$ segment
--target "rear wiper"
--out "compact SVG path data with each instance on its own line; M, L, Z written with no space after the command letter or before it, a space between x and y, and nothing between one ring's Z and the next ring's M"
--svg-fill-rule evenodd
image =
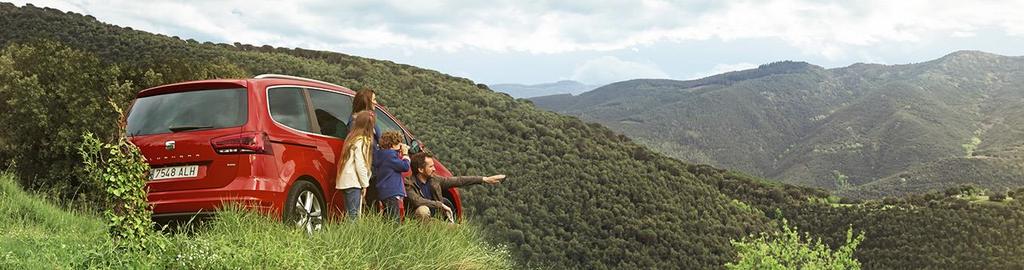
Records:
M173 132L178 132L190 130L205 129L213 128L213 126L203 125L182 125L180 126L173 126L168 129L172 131Z

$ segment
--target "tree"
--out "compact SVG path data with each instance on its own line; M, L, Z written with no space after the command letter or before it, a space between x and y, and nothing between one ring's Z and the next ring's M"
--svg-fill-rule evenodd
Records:
M736 250L740 261L727 263L725 268L732 269L861 269L861 264L853 256L854 251L864 238L863 232L854 239L852 227L847 230L845 244L833 251L819 239L812 238L808 233L802 238L795 227L789 227L787 219L782 219L782 232L762 233L760 237L739 242L731 241Z
M51 41L43 41L25 45L12 44L0 51L0 94L3 98L5 113L0 115L0 137L5 142L2 151L9 153L16 162L16 169L23 186L35 189L46 189L62 194L72 194L78 191L99 190L84 185L80 171L81 158L74 150L82 140L81 133L90 132L101 138L112 138L116 132L111 123L116 123L119 116L111 107L109 101L114 101L119 107L126 107L134 88L131 82L118 79L121 73L118 67L102 64L97 57Z

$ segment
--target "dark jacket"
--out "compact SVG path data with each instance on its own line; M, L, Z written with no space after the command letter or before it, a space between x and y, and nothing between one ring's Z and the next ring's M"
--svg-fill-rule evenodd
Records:
M378 149L373 156L373 173L376 178L375 186L377 189L378 198L382 200L388 198L398 196L406 197L406 192L403 183L402 173L410 169L410 161L400 157L398 151L391 149Z
M381 129L376 125L374 125L374 129L373 136L372 146L371 150L374 151L379 150L379 141L381 133ZM352 123L352 120L354 115L349 115L348 121L346 123L347 126L351 127ZM343 139L348 135L346 134L341 134L339 137Z
M432 189L433 198L425 198L423 197L415 175L405 179L405 188L407 192L407 197L406 201L412 205L412 209L424 205L435 208L441 208L442 205L441 200L443 191L452 187L458 187L483 183L483 177L479 176L445 177L432 177L427 179L427 182Z

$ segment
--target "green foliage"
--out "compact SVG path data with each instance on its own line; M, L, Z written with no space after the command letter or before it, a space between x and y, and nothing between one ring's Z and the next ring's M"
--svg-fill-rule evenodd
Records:
M439 223L431 224L411 223L401 226L377 217L368 216L357 223L327 223L324 230L310 237L301 231L285 226L265 216L233 208L223 209L215 220L198 226L189 233L168 234L152 233L145 237L152 247L144 250L122 249L108 234L102 220L89 213L65 211L46 202L44 198L27 194L19 188L12 173L0 173L0 269L248 269L252 268L273 269L293 268L302 269L511 269L513 265L505 249L484 243L481 229L472 223L451 227Z
M0 4L0 24L11 25L20 31L0 32L0 41L30 43L36 38L51 38L80 50L95 53L107 64L121 66L132 82L172 81L148 71L165 74L160 67L168 62L188 66L219 59L250 74L281 73L333 82L355 89L366 87L378 90L378 100L406 124L455 175L502 173L512 176L500 185L464 188L462 196L468 217L488 228L486 238L497 243L507 243L513 257L545 266L603 269L612 268L663 268L686 264L700 268L716 268L735 257L727 240L767 230L767 218L716 191L713 179L699 179L687 171L688 165L650 151L601 126L538 110L529 103L478 86L469 80L404 65L327 52L233 44L199 44L103 24L89 17L30 7L21 8ZM691 256L675 256L682 249Z
M1009 197L1015 199L1021 198L1019 199L1024 199L1024 187L1020 187L1022 188L1019 188L1007 191L1008 198Z
M835 247L843 244L850 226L871 237L861 243L854 255L865 269L975 269L981 266L994 269L1018 269L1024 267L1024 247L1018 244L1024 240L1024 205L1017 200L1006 203L971 203L959 197L960 192L977 189L969 186L953 188L949 196L938 192L887 199L885 204L875 201L859 202L848 200L840 205L821 203L830 195L810 189L783 185L772 187L758 183L765 181L738 174L728 174L720 190L732 197L740 198L775 219L787 219L790 224L822 240L825 244ZM772 200L765 195L778 192L781 200ZM814 203L807 203L806 196L812 196ZM781 215L775 209L781 209Z
M968 157L973 156L974 152L977 148L980 143L981 143L981 139L977 137L972 137L968 143L962 145L963 148L966 156Z
M763 233L757 238L746 239L742 241L732 241L733 246L737 249L739 261L726 264L726 269L860 269L861 265L853 255L857 247L864 239L863 231L854 238L852 228L848 228L846 243L833 251L819 239L815 238L806 233L802 238L795 227L789 227L787 219L782 219L782 232Z
M842 191L850 188L849 177L843 174L839 171L837 170L833 170L832 173L834 175L835 179L835 186L834 186L837 191Z
M213 77L242 77L263 73L283 73L333 82L353 88L369 87L379 91L379 101L390 108L455 175L505 173L511 177L499 185L461 189L468 219L482 228L478 236L507 246L509 253L529 267L608 269L613 268L720 268L737 257L729 240L773 230L770 221L776 208L782 208L790 221L832 246L840 246L849 223L873 237L859 246L856 257L868 269L885 269L971 267L1022 268L1021 208L1013 202L999 209L957 201L930 200L836 207L827 201L828 193L820 189L784 185L705 165L690 165L653 152L602 126L538 110L527 100L517 100L478 86L472 81L406 65L329 52L236 44L202 44L103 24L90 17L31 7L20 8L0 3L0 25L10 26L11 31L0 31L0 45L34 46L41 39L55 40L79 51L94 55L107 67L119 66L124 77L142 87L185 80ZM281 235L280 226L256 225L250 229L225 226L223 232L242 231L233 237L187 238L167 245L169 253L160 260L132 259L142 255L113 256L105 247L94 261L71 255L71 261L95 262L77 268L178 268L209 266L205 260L175 262L178 255L200 258L216 253L237 250L238 259L210 259L229 266L275 265L324 268L330 258L277 255L260 257L258 250L296 249L298 254L324 254L343 248L326 242L322 247ZM710 84L689 89L693 102L728 104L727 100L768 89L778 101L802 97L839 104L848 89L818 92L806 90L831 82L823 69L807 66L795 68L784 63L771 72L750 73L772 83L767 86L740 81L726 83L743 91L713 93L722 86ZM740 143L724 145L745 151L743 155L758 157L777 146L784 154L791 144L772 132L714 133L722 122L744 123L747 115L760 115L763 110L737 103L736 107L720 106L721 111L692 111L686 114L706 122L711 129L695 128L685 133L688 140L708 142L739 137ZM458 265L395 259L373 264L382 258L411 258L411 254L396 250L373 258L346 253L350 257L371 260L353 265L386 268L458 268ZM20 250L62 250L56 242L38 241L46 244L14 246L6 258L65 258L46 255L35 257ZM984 136L977 153L989 153L986 144L1009 145L1024 134L1006 127L1006 143ZM631 82L650 89L679 92L670 81L643 81ZM856 150L875 149L872 143L842 141L830 149ZM379 238L364 238L363 251L376 249ZM880 89L863 103L884 104ZM814 107L801 114L813 119L826 109ZM820 130L846 132L842 121ZM458 247L481 246L477 242L461 240L451 244ZM856 185L862 174L842 169ZM760 123L788 126L800 124L774 120ZM1021 106L998 109L1005 112L1024 112ZM794 145L789 152L813 152ZM932 150L922 143L907 149ZM902 125L925 122L907 118ZM1009 116L1005 126L1019 125ZM691 96L673 96L681 103ZM266 237L252 243L245 237ZM664 126L688 126L683 121ZM61 79L62 72L45 75ZM364 230L350 234L375 235ZM193 68L187 72L174 72L180 68ZM873 134L881 129L853 134ZM80 165L79 160L61 166ZM234 245L235 241L256 247ZM246 224L263 224L243 219ZM400 246L413 244L385 243Z
M82 157L85 175L90 182L97 183L106 194L103 207L105 220L108 225L109 231L115 242L120 247L132 250L140 250L147 247L147 236L154 226L151 219L151 211L147 202L146 184L149 167L138 148L123 137L118 137L112 142L102 142L91 133L85 133L83 137L83 143L77 150Z
M480 231L471 224L452 227L439 223L424 224L412 222L397 226L378 216L366 216L357 223L330 223L322 231L308 238L302 231L284 228L274 221L264 216L253 213L228 210L226 215L220 215L214 223L189 242L179 240L175 248L181 252L175 258L175 262L181 266L194 269L222 268L288 268L309 269L327 267L331 268L368 269L382 268L391 269L506 269L511 267L507 250L484 244Z
M0 268L7 269L54 268L71 268L72 261L84 261L87 253L99 249L109 237L101 220L78 212L68 212L53 206L42 196L26 194L17 183L16 177L12 172L0 172ZM67 264L61 267L57 264Z
M705 268L719 267L734 256L728 240L769 229L766 216L737 204L714 189L712 179L698 179L687 171L687 165L652 152L598 125L538 110L528 102L476 86L472 81L414 67L327 52L222 44L199 44L103 24L88 17L32 7L19 8L0 3L0 23L19 30L0 32L0 42L30 44L41 38L53 39L77 50L96 54L105 64L121 67L127 78L142 85L185 79L186 73L169 80L164 65L193 66L225 59L223 64L243 69L246 74L281 73L333 82L355 89L366 87L378 90L378 100L400 118L455 175L502 173L513 176L500 185L462 189L467 216L488 228L486 238L497 243L506 243L515 258L550 267L621 268L661 268L683 265ZM692 256L675 256L682 246Z
M840 244L845 236L845 227L850 225L872 237L863 241L855 255L866 269L903 269L912 268L971 269L975 268L1014 269L1024 267L1024 259L1019 256L1024 250L1017 242L1024 240L1024 206L1015 204L976 204L965 199L936 192L899 198L888 198L884 205L871 200L864 204L841 207L818 205L786 205L781 208L790 222L806 231L823 238L827 244Z
M1016 189L1024 185L1024 158L1015 158L1008 153L1006 157L991 157L983 155L970 158L961 157L945 159L911 168L903 177L888 177L872 183L852 188L840 193L841 195L868 199L889 196L899 196L903 194L924 193L934 191L940 191L950 188L957 188L962 185L967 184L991 190L997 190Z
M988 193L988 190L971 185L962 185L957 188L953 188L947 189L946 194L953 194L947 196L953 196L971 201L977 200L979 197L984 196Z
M931 200L918 202L904 201L891 205L865 205L845 207L803 206L790 208L787 212L802 211L800 215L790 214L786 216L795 225L823 238L826 243L835 244L843 239L843 230L838 229L840 224L849 224L871 237L859 247L856 256L866 269L974 269L980 266L993 269L1018 269L1024 266L1024 259L1019 256L1024 250L1018 243L1024 240L1021 236L1024 231L1024 210L1019 206L997 206L970 203L957 199L945 200Z
M99 190L97 186L88 186L76 169L82 160L74 150L82 141L81 134L89 132L103 138L110 138L116 131L112 125L118 118L119 114L110 108L109 100L114 100L122 107L128 104L134 87L132 83L118 79L121 73L119 67L102 64L98 58L90 54L50 41L40 41L30 45L6 44L0 53L0 98L3 102L0 106L5 113L0 114L0 141L4 142L0 149L17 162L16 170L25 185L33 189L45 189L69 196L79 193L88 200L100 200L101 194L87 192Z

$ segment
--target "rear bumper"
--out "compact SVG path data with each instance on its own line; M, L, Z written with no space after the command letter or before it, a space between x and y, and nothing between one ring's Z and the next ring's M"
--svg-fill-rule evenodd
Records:
M215 214L215 212L194 212L192 213L176 213L154 214L152 216L152 220L156 223L157 227L156 229L161 229L161 225L178 224L186 224L196 222L200 222L211 219Z
M284 195L278 181L259 178L241 177L236 179L226 186L221 188L155 192L148 193L147 199L153 210L154 217L194 216L198 213L211 213L231 205L239 205L246 209L269 213L280 213Z

